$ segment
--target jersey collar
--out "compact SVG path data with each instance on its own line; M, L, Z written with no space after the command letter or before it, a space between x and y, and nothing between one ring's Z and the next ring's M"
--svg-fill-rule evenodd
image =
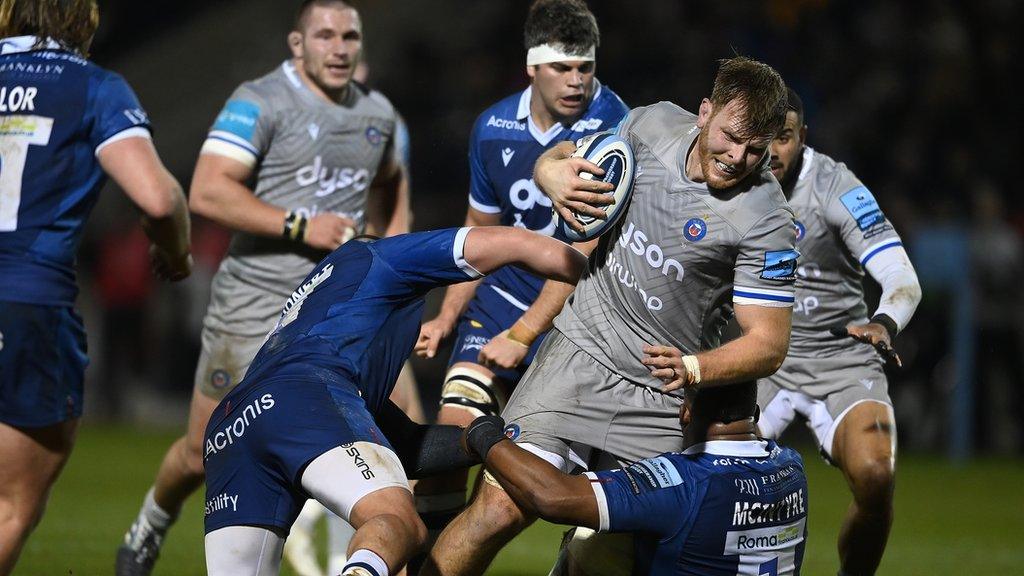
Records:
M812 160L815 153L814 149L805 145L802 155L802 165L801 170L798 176L798 180L803 180L810 171L811 170Z
M37 36L28 35L22 36L3 38L0 42L0 55L14 54L27 52L39 49L58 50L65 50L60 44L51 38L47 38L41 45L41 49L36 47L39 40Z
M532 93L532 86L528 86L520 96L516 115L516 119L520 121L526 120L530 134L539 144L546 147L564 129L563 125L559 122L554 123L546 132L541 130L534 122L530 113L530 104ZM596 88L590 104L581 117L585 116L593 104L601 94L602 86L595 77L594 81Z
M769 456L768 445L768 441L763 440L743 441L710 441L693 445L686 449L682 454L689 455L704 453L715 455L740 457L763 458Z

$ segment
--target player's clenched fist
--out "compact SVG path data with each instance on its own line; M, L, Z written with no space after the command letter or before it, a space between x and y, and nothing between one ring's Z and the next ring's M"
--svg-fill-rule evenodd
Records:
M306 244L312 247L324 250L333 250L354 237L356 223L351 219L332 213L325 213L312 217L308 222L304 240Z
M182 256L174 257L170 256L156 245L151 245L149 251L153 273L158 279L174 282L182 280L186 278L190 275L193 264L193 260L190 253L186 253Z
M423 324L414 349L416 354L422 358L433 358L442 341L450 334L454 327L454 323L441 318L436 318Z
M529 352L529 346L508 337L509 330L504 330L488 342L481 350L478 357L479 363L490 368L514 369L520 364Z

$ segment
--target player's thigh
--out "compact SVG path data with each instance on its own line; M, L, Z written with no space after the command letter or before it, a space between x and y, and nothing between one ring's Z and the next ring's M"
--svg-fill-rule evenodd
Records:
M40 507L71 453L78 429L78 418L56 424L37 428L18 428L0 422L0 491L0 499L7 502L8 510L18 510L17 513L30 514Z
M892 405L874 400L866 400L856 404L849 409L837 426L832 445L832 458L851 480L856 481L868 474L884 481L894 473L896 453L896 427Z
M205 544L207 569L209 576L278 576L285 538L276 532L263 527L253 526L228 526L208 533L205 538Z
M396 454L388 447L362 440L331 448L312 460L302 473L301 484L305 491L335 514L351 523L357 528L369 518L382 513L391 513L418 522L411 490L404 470Z

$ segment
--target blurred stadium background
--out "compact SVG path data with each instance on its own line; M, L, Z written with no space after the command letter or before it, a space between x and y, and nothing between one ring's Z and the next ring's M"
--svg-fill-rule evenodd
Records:
M710 89L718 58L742 53L771 63L804 98L811 145L848 164L872 190L903 236L923 282L924 298L910 327L897 341L906 367L889 375L901 442L896 521L882 574L1018 574L1024 564L1024 498L1018 488L1024 480L1024 301L1016 296L1024 282L1024 196L1014 193L1012 175L1019 167L1021 108L1008 82L1020 68L1022 6L1013 0L858 2L819 0L645 0L639 1L587 0L602 27L597 76L633 106L669 99L692 111ZM86 417L76 449L39 530L28 543L19 574L109 574L115 548L168 443L184 426L210 280L228 243L227 231L197 218L192 229L196 269L189 281L169 287L149 276L145 239L123 194L107 189L90 222L79 261L81 308L89 334ZM414 228L423 229L462 224L468 188L466 146L472 121L487 105L526 86L522 29L529 1L366 0L356 3L363 15L370 84L384 92L404 115L411 129ZM287 56L285 38L296 2L281 0L100 0L102 23L91 57L126 76L153 120L158 152L186 189L205 131L237 83L265 74ZM835 573L834 536L848 497L841 476L818 461L802 429L788 440L802 449L811 469L812 523L805 574ZM193 498L155 574L202 574L200 498ZM546 573L560 531L543 525L522 538L500 560L493 573ZM414 364L428 410L432 411L444 365L442 359Z

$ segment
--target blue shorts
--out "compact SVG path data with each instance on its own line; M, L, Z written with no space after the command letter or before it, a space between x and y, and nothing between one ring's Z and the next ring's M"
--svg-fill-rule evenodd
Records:
M29 428L49 426L80 417L83 409L84 372L88 362L86 351L86 338L82 321L73 308L0 301L0 421L12 426Z
M488 285L482 284L478 288L474 297L461 317L457 329L457 333L449 366L459 362L469 362L479 364L478 356L481 350L493 337L512 326L522 315L524 311L504 298ZM495 375L511 385L515 385L529 366L545 336L541 335L533 343L527 355L517 368L512 370L494 369Z
M309 495L301 487L301 477L307 465L322 454L342 445L362 441L392 448L368 411L355 385L344 381L327 383L292 376L265 383L241 384L217 406L207 426L204 442L204 460L206 476L205 533L229 526L244 525L274 527L287 533Z

